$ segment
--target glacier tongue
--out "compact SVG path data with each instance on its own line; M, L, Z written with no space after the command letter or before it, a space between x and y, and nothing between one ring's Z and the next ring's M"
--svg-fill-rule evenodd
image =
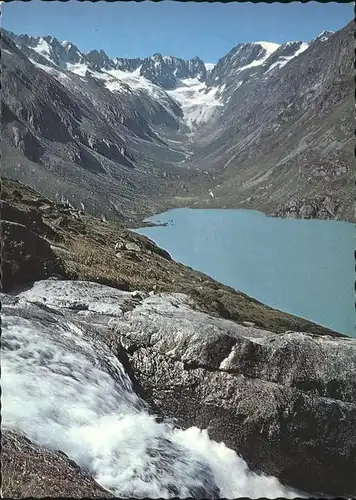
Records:
M181 81L182 85L175 89L167 92L169 96L179 103L183 111L183 120L190 130L192 130L197 126L210 120L213 116L223 104L219 97L219 92L224 89L216 87L208 88L205 83L200 82L197 78L194 79L185 79Z

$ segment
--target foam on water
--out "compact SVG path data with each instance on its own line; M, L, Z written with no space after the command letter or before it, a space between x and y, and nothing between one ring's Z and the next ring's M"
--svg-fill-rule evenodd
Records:
M52 449L61 449L92 475L102 485L118 496L151 497L218 497L233 498L241 496L253 497L294 497L297 493L282 486L277 479L252 473L243 459L223 444L210 440L207 432L196 428L181 430L166 422L159 423L148 410L146 403L135 394L130 381L121 364L102 343L88 339L80 327L67 320L63 314L22 302L21 308L4 306L2 313L2 381L3 425L21 431L31 439Z

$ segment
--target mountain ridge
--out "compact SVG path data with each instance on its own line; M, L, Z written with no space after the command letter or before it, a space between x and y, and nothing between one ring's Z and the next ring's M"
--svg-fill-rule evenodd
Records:
M331 83L337 71L338 61L328 64L333 58L328 47L333 47L338 52L341 32L350 37L350 28L346 27L337 33L323 32L310 42L287 42L281 45L268 42L250 42L237 45L208 71L203 61L197 57L188 61L159 54L143 59L110 58L102 50L93 50L85 54L69 41L60 42L52 37L31 37L3 32L5 82L8 75L16 91L24 84L25 74L21 78L10 68L17 65L18 51L27 59L27 74L46 73L49 85L65 96L56 111L61 117L45 119L58 121L58 128L72 145L73 155L68 159L69 150L58 145L58 137L45 135L42 127L34 131L38 123L26 111L25 99L19 110L9 90L4 96L6 149L10 157L17 157L10 144L22 145L21 158L36 164L33 168L43 177L50 167L57 189L49 188L41 181L35 185L53 197L57 192L76 203L75 185L83 195L83 184L92 184L92 173L102 192L98 197L91 189L93 201L88 207L93 213L104 212L110 217L122 216L124 212L136 217L172 206L195 206L260 208L269 213L292 216L353 219L350 202L351 190L347 189L346 198L337 186L350 177L352 158L348 151L352 132L345 117L350 115L343 100L350 101L351 89L348 82L341 96L317 81L320 75ZM252 151L283 135L286 127L296 126L303 135L309 104L323 99L338 114L343 106L343 132L338 132L339 139L329 147L339 166L330 179L321 178L320 186L307 186L303 175L310 179L308 170L296 175L301 166L285 166L276 181L284 178L280 196L272 197L269 190L275 190L275 182L268 187L263 180L267 173L261 165L259 171L245 160L253 155ZM295 178L295 183L306 191L306 197L302 197L298 187L289 211L290 191L286 197L287 186L286 173ZM308 97L296 107L297 97L306 94L299 68L305 68L305 81L314 81ZM15 177L24 182L34 182L22 167L14 167ZM81 181L70 166L73 161L85 171L86 181ZM319 68L326 52L329 76ZM327 117L327 129L333 130L335 118ZM66 105L72 111L78 107L77 115L67 117ZM345 80L351 81L351 64L348 64ZM19 45L9 51L8 37ZM268 151L267 158L275 164L274 153ZM350 56L352 51L344 43L343 51ZM42 100L38 107L48 110L48 105ZM102 190L109 189L110 203ZM290 74L293 92L285 75ZM46 163L41 159L49 147ZM267 187L267 196L259 189ZM254 104L255 98L260 100L259 107ZM37 89L33 89L34 98L38 97ZM54 157L58 166L53 170ZM263 131L259 123L267 124ZM304 117L298 118L303 109ZM22 135L22 141L15 138Z
M56 38L49 35L41 37L36 37L23 34L18 35L3 29L3 32L6 34L29 56L35 57L36 62L48 62L58 66L63 69L69 69L66 64L88 63L88 69L99 71L102 70L114 70L135 71L140 67L140 75L146 77L154 83L158 83L162 86L171 89L176 86L179 78L192 78L197 77L202 80L206 79L206 70L203 61L197 56L187 60L173 56L166 56L159 53L156 53L151 56L142 58L127 58L117 57L111 58L101 49L94 49L87 52L83 52L74 44L66 40L61 41ZM165 80L159 73L163 71L168 71L169 75L165 74Z

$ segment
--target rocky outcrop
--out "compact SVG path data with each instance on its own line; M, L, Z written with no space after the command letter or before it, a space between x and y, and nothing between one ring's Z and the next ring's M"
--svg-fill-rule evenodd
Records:
M3 429L1 439L1 447L2 496L6 498L21 498L26 497L39 498L44 497L85 498L113 498L112 494L103 488L89 475L82 471L77 464L61 451L51 451L32 442L20 433Z
M192 311L186 297L182 296L150 297L122 318L110 322L129 354L136 376L165 416L176 418L183 425L207 428L212 439L222 440L246 459L252 469L275 475L283 482L308 492L337 495L356 494L356 432L356 340L314 336L299 332L288 332L279 335L252 327L247 327Z
M43 216L51 207L45 198L36 195L29 199L21 191L20 184L15 183L12 195L18 201L18 205L1 200L1 228L3 241L2 258L2 288L5 292L17 285L56 275L64 277L65 273L60 261L51 248L51 243L60 244L63 238L60 233L44 221ZM19 190L15 188L19 185Z
M37 211L34 206L21 210L12 204L5 201L1 201L1 220L3 221L14 222L25 226L30 230L45 238L55 241L60 241L61 239L60 235L50 226L44 222L42 215L50 206L45 198L38 197L34 202L37 209ZM15 189L13 193L14 197L18 197L18 200L21 204L22 197L21 193Z
M2 221L2 235L4 248L2 256L2 287L5 292L18 284L33 281L40 277L45 278L55 274L63 276L63 270L60 265L58 259L51 248L50 243L24 226L15 222L6 221Z
M299 218L306 219L316 218L321 219L335 219L338 208L338 204L334 202L331 196L324 197L316 197L313 199L306 199L290 200L285 204L278 207L276 214L279 217Z
M100 325L100 337L120 359L125 351L124 367L130 366L131 375L140 391L160 414L173 419L183 427L195 426L207 429L211 438L223 442L242 456L253 470L276 476L284 483L311 494L351 495L356 493L356 479L354 474L356 463L356 340L345 337L322 336L291 331L280 334L212 316L196 310L194 301L184 294L127 293L89 282L42 281L19 297L24 300L65 312L70 321Z

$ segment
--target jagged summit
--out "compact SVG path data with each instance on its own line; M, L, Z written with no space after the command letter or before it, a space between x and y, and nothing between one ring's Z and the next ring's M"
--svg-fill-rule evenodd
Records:
M329 40L327 39L335 33L336 32L328 30L325 30L321 32L315 39L316 40L324 41Z
M298 56L308 48L309 44L305 42L301 41L295 41L291 42L287 42L279 46L278 48L272 55L265 64L266 68L266 73L269 73L274 70L280 69L284 66L294 58Z
M67 64L83 64L85 61L85 56L73 43L66 41L60 41L56 38L51 36L36 37L25 35L18 35L8 32L11 37L23 52L29 57L40 64L58 66L61 68L66 68Z
M85 55L86 61L88 61L91 67L92 68L99 71L103 69L107 70L116 69L117 67L114 60L108 57L104 51L100 49L101 50L93 50L89 52Z
M198 56L192 59L187 61L183 59L171 56L163 56L160 54L154 54L152 57L144 59L140 72L141 75L156 84L166 89L173 89L177 87L180 80L187 78L197 78L201 81L205 81L207 74L204 63Z
M298 41L293 41L280 44L266 41L246 42L240 43L236 46L225 56L220 59L217 64L204 63L197 55L188 61L171 55L167 56L157 52L147 58L133 58L109 57L104 50L96 49L86 53L81 52L74 44L67 40L60 42L53 36L37 37L8 33L18 45L31 59L40 64L56 66L71 71L77 71L85 76L86 70L99 72L118 70L126 72L138 71L139 75L158 86L166 90L172 90L180 86L180 82L185 79L196 79L201 82L207 82L208 86L229 85L230 74L234 78L238 75L245 80L258 73L270 71L280 68L309 47L309 43ZM324 41L333 33L329 31L324 31L313 41Z
M17 35L11 32L7 32L19 47L32 59L39 64L56 66L69 70L73 69L71 65L86 65L88 70L99 71L117 70L133 72L140 67L140 75L152 82L166 89L172 89L178 86L180 79L189 78L197 78L201 81L205 81L207 74L203 61L197 56L189 60L155 53L151 57L141 58L111 58L102 50L95 49L85 53L81 52L75 45L68 41L60 41L53 36L35 37L24 35Z

